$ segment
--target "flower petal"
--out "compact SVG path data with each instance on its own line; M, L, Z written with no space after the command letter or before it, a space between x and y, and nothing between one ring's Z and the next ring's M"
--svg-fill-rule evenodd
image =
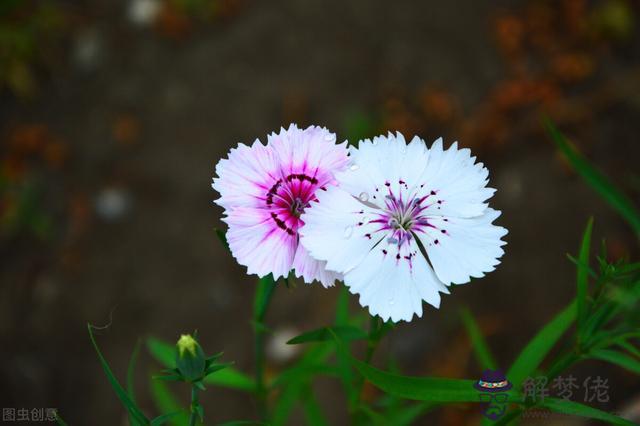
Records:
M500 212L489 208L480 216L472 218L445 218L433 217L428 220L436 227L418 235L426 250L429 259L438 278L446 284L463 284L469 282L472 277L478 278L493 270L500 263L499 259L504 253L502 246L506 244L501 238L508 233L504 227L492 225L493 221L500 216Z
M277 226L267 210L243 207L227 210L227 216L223 220L230 226L226 235L231 252L240 265L247 266L247 274L256 274L260 277L273 273L274 279L287 276L292 267L298 243L296 235L291 235Z
M314 280L320 282L325 288L328 287L333 286L336 280L341 280L342 278L341 274L326 270L326 262L317 260L311 257L306 249L300 244L299 244L294 257L293 264L294 272L296 277L302 277L306 283L312 283Z

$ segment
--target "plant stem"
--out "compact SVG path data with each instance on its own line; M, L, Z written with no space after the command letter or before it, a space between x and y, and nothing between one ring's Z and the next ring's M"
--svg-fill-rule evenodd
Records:
M190 415L189 426L195 426L197 421L198 415L198 407L199 403L198 398L198 390L196 386L192 384L191 391L191 396Z
M276 284L271 275L259 280L256 290L254 304L254 326L255 334L254 338L255 376L255 394L258 404L259 415L263 420L267 420L267 391L265 385L264 370L265 372L265 339L267 330L264 323L264 319Z

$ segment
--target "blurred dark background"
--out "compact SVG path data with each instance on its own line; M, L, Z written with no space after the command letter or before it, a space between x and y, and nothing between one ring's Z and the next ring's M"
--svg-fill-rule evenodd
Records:
M510 230L503 263L484 279L456 288L438 310L425 306L424 318L400 325L385 342L376 364L391 353L406 373L472 378L480 374L457 311L467 304L476 315L502 366L508 366L527 339L574 295L575 270L565 253L576 253L588 216L595 216L594 238L607 240L610 258L637 257L640 248L629 227L561 160L539 123L542 113L549 115L583 152L636 201L640 201L640 30L640 3L631 0L407 1L396 2L327 0L323 2L235 0L0 0L0 407L57 407L70 424L125 425L125 414L107 382L86 334L86 322L110 326L97 336L107 358L121 379L137 338L152 335L174 342L180 334L198 329L206 351L225 350L225 358L250 373L253 351L250 318L255 277L248 277L216 239L214 228L222 226L210 185L215 163L239 142L248 143L290 123L324 125L351 141L395 129L430 141L438 137L469 147L491 171L491 186L498 189L492 205L504 213L498 222ZM278 288L267 321L277 334L269 349L269 373L276 373L297 354L280 343L292 334L330 322L338 290L298 284L295 289ZM597 407L611 411L629 410L640 405L640 385L632 375L598 362L573 370L579 379L598 375L609 378L611 401ZM212 387L203 396L209 422L255 417L255 407L247 395ZM342 394L336 381L323 378L316 383L322 406L334 425L347 422ZM475 424L480 416L475 408L462 406L430 413L429 424ZM149 413L157 413L149 393L149 374L160 368L143 352L137 374L141 404ZM363 310L352 297L354 312ZM303 422L294 414L292 425Z

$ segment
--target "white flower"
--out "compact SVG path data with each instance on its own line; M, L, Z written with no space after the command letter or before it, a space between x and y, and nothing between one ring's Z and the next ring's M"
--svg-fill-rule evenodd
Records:
M472 277L478 278L494 269L503 253L501 238L507 233L507 229L491 224L501 213L490 208L486 202L496 190L487 187L488 170L471 156L469 149L457 149L457 142L445 151L440 138L428 149L424 141L416 136L408 145L403 136L398 133L359 142L358 148L350 148L351 163L347 171L335 174L339 185L317 194L317 198L300 218L306 224L300 229L301 241L312 257L326 262L327 269L343 274L345 283L352 293L360 294L360 305L368 306L371 314L391 321L411 320L414 314L421 318L423 300L439 308L440 292L449 293L447 286L468 283Z

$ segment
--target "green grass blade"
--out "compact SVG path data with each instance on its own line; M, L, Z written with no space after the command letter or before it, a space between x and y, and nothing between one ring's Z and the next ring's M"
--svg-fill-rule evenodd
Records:
M363 340L368 338L368 334L363 330L357 327L349 326L336 326L334 327L325 327L310 331L297 336L289 340L286 344L298 344L314 342L320 342L334 340L334 335L344 341Z
M543 402L539 405L553 411L565 414L579 416L587 418L605 421L617 425L636 425L634 423L614 415L583 404L567 400L552 398L545 398Z
M106 360L102 354L96 342L93 334L91 325L87 324L89 335L93 346L98 356L101 365L104 372L107 377L110 384L117 396L125 407L136 425L148 425L150 422L132 400L124 389L115 377Z
M606 349L603 349L592 352L590 355L594 358L617 365L623 368L636 374L640 374L640 361L637 360L623 353L612 350Z
M468 308L463 308L461 311L461 316L472 343L476 357L481 368L486 369L496 370L497 366L495 360L477 323Z
M573 167L596 192L631 225L637 235L640 235L640 214L628 197L615 187L609 179L602 173L592 166L578 150L570 144L550 120L546 119L545 122L546 129L558 148Z
M582 331L587 313L587 298L589 269L589 257L591 242L591 238L593 223L593 218L590 218L584 231L580 248L577 267L577 317L578 329ZM581 335L579 331L579 336Z
M152 379L150 382L152 399L155 405L160 412L173 414L178 412L182 412L180 414L176 414L170 419L172 426L188 426L189 418L188 412L182 408L164 381L156 380Z
M375 386L389 394L403 398L438 403L471 402L479 402L478 391L473 387L475 380L454 379L423 377L412 377L389 373L378 369L356 359L352 358L352 362L358 371L370 382ZM522 402L522 395L512 390L508 392L510 402Z
M574 321L576 317L576 303L574 300L571 304L558 314L532 339L528 343L513 363L506 377L512 382L514 388L518 389L526 377L532 375L551 349Z
M225 369L218 371L211 375L206 377L204 383L239 390L248 392L252 392L255 388L255 381L251 377L240 371L232 367L226 367ZM147 347L152 357L158 361L162 365L167 368L175 368L175 346L150 336L147 340Z

